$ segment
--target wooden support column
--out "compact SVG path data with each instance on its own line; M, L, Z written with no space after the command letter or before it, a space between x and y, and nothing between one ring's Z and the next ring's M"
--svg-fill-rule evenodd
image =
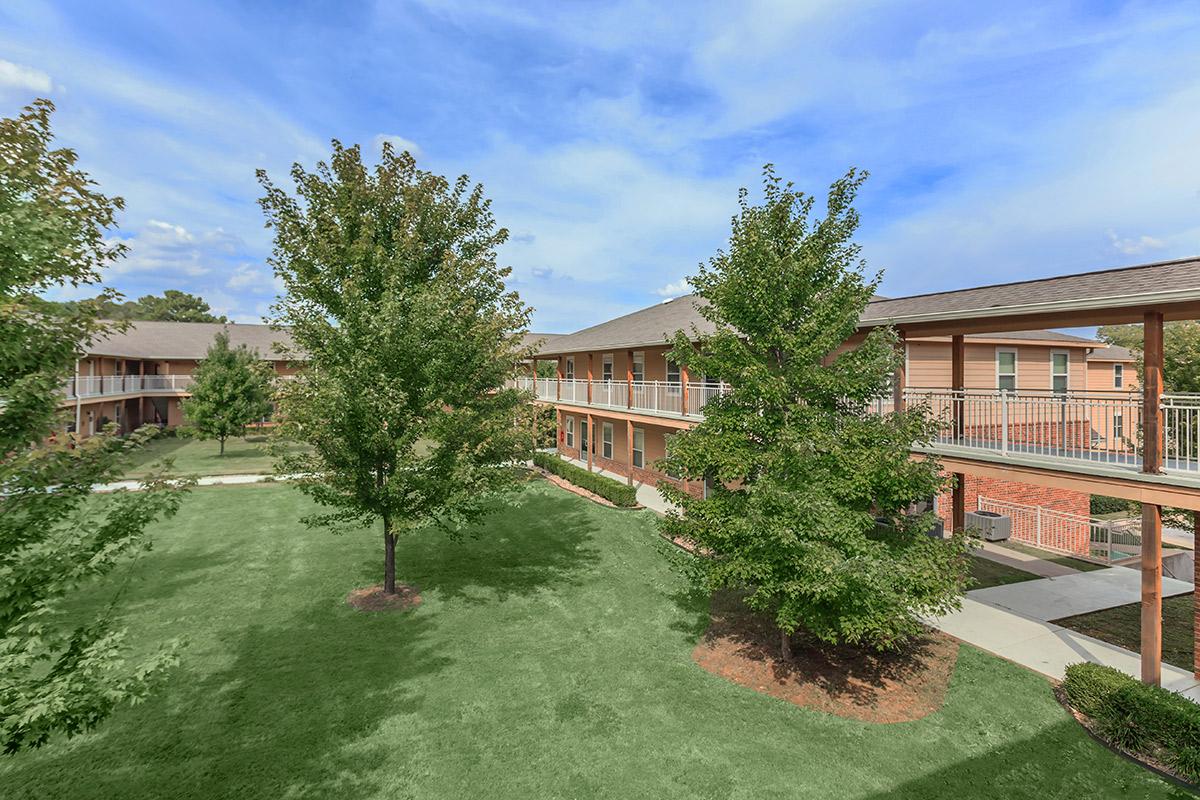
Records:
M556 452L561 452L560 447L560 443L562 443L564 438L564 416L562 410L556 408L556 420L555 443L555 448Z
M899 338L898 342L899 360L897 369L893 377L893 410L897 412L904 410L905 406L904 394L906 387L907 346L905 333L902 329L897 332Z
M1161 505L1142 503L1141 559L1141 670L1143 683L1158 685L1161 680L1162 617ZM1161 405L1163 357L1163 315L1157 312L1145 312L1143 323L1144 389L1143 404L1143 473L1160 473L1162 468L1162 428Z
M955 442L961 442L964 432L964 400L965 378L965 343L963 334L954 334L952 338L952 366L951 387L954 397L952 404L952 414Z
M952 494L952 532L957 532L965 529L965 514L966 510L965 493L965 487L966 477L964 473L954 473L953 476L955 483Z
M681 398L681 415L688 415L689 390L688 389L689 376L686 367L680 366L680 372L682 385Z
M634 482L633 471L634 467L633 462L633 449L634 439L633 424L631 420L627 420L627 449L628 483L631 487Z
M535 399L536 401L537 395L537 361L535 358L531 363L531 367L533 391Z
M627 408L632 409L633 405L633 350L626 350L627 370Z
M586 416L587 424L586 442L588 455L587 460L587 468L589 472L592 471L593 462L594 440L594 424L592 415L590 413Z
M588 352L587 365L587 401L589 405L592 403L592 391L593 369L593 354Z
M556 387L556 400L561 400L561 384L564 378L563 355L556 358L556 374L557 378Z
M1194 608L1193 630L1194 646L1194 676L1200 678L1200 604L1196 604ZM1200 512L1192 511L1194 542L1200 542ZM1194 559L1194 584L1200 581L1200 559Z

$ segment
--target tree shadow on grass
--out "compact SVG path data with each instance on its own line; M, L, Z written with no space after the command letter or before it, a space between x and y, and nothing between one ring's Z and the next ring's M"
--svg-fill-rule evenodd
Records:
M921 764L913 764L913 771L920 776L891 782L887 788L870 795L862 795L863 800L930 800L970 798L1036 798L1040 800L1074 800L1081 798L1194 798L1194 794L1159 778L1143 768L1109 752L1088 738L1077 723L1065 717L1033 736L998 747L925 774ZM1107 787L1107 792L1097 794L1097 787Z
M196 658L187 659L166 688L143 705L120 712L91 735L75 742L55 742L42 753L32 753L23 771L6 777L5 798L259 798L357 798L373 795L397 776L380 774L392 748L369 738L385 720L421 710L422 698L417 684L452 663L427 641L437 624L436 617L407 613L373 615L357 614L323 597L295 611L284 621L251 622L239 629L235 644L210 658L228 660L223 667L209 673L195 668Z
M600 528L595 513L584 504L588 502L560 492L525 490L497 502L496 509L458 540L437 531L427 531L399 540L397 547L397 572L403 581L415 584L421 592L437 592L442 599L455 599L478 605L531 595L543 590L577 584L581 575L599 562L600 554L593 541ZM366 569L378 579L382 572L382 555Z

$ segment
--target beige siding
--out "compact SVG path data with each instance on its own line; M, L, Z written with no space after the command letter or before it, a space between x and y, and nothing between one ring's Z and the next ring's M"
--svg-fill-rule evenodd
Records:
M1047 390L1051 388L1051 353L1059 350L1068 353L1070 361L1069 382L1070 389L1081 390L1087 387L1087 373L1084 349L1075 347L1060 348L1048 345L1003 345L967 342L964 354L964 384L967 389L997 389L997 375L996 362L998 350L1015 350L1017 354L1017 389L1034 390ZM907 385L914 388L948 388L951 384L951 343L947 342L918 340L908 342Z

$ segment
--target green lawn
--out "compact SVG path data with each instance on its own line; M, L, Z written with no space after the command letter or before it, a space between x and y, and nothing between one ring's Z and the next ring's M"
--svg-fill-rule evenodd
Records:
M970 565L970 575L973 580L970 589L979 589L1039 579L1038 575L976 555L972 555Z
M1178 791L1093 742L1056 703L1044 678L964 645L944 709L918 722L882 725L850 721L790 705L706 673L689 656L707 622L707 600L690 594L661 552L651 513L608 509L538 481L480 527L480 538L456 542L434 534L400 542L400 574L420 587L425 602L409 613L363 614L344 605L347 590L379 581L382 551L378 535L334 535L302 528L297 519L313 508L283 484L196 489L176 519L158 527L156 548L137 561L118 607L138 648L169 637L187 636L183 664L166 690L142 705L122 710L91 734L0 761L0 796L15 798L504 798L1015 798L1172 797ZM111 601L115 586L78 599L92 608Z
M1056 620L1055 623L1133 651L1140 653L1140 602ZM1165 662L1189 671L1193 669L1194 637L1193 632L1194 618L1192 593L1165 598L1163 604L1162 632L1163 636L1162 657Z
M240 437L227 440L224 455L219 455L219 443L214 440L203 440L181 437L163 437L152 440L141 452L134 456L132 467L126 475L132 478L145 476L160 459L170 456L174 459L174 471L179 474L190 475L269 474L272 470L273 459L267 451L267 443L259 436L250 437L257 441L247 441Z
M1106 569L1105 565L1054 553L1026 545L1012 540L998 543L1002 546L1023 553L1036 556L1042 560L1062 565L1082 572Z

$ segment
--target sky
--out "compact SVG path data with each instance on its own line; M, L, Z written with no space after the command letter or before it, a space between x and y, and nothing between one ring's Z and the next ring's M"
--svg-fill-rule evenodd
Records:
M698 4L647 2L476 4L454 0L418 2L41 2L6 0L0 7L0 116L12 116L36 96L54 99L57 143L74 148L103 191L127 200L116 232L131 251L104 279L130 298L174 287L199 294L237 322L260 322L279 287L266 262L272 243L257 202L257 167L285 186L292 162L310 167L330 153L330 139L359 144L375 158L384 139L413 152L422 168L481 182L511 240L500 251L540 333L572 331L689 291L685 279L726 243L741 186L758 197L763 164L818 197L852 165L872 173L859 198L861 244L869 270L884 270L881 294L896 296L1200 255L1200 2L757 2Z

